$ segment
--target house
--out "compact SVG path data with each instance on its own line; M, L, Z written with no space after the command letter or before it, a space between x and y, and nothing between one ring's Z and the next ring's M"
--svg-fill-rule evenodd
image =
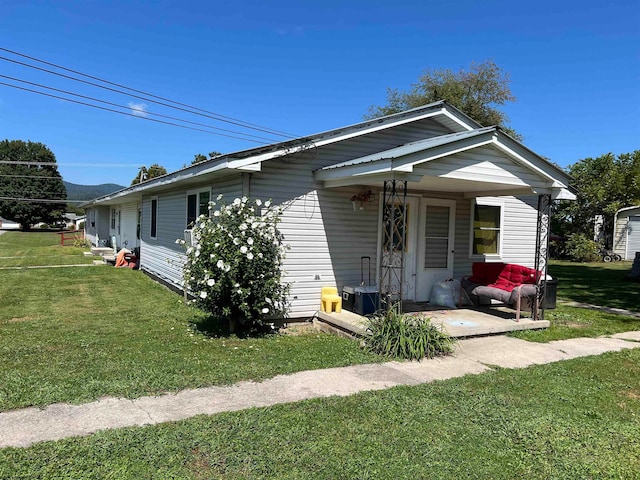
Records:
M85 221L85 215L78 215L74 213L68 212L63 214L63 219L66 228L71 229L76 229L80 223Z
M620 209L614 217L613 248L614 253L620 255L623 259L630 260L635 259L636 253L640 251L640 205Z
M302 138L220 156L85 203L87 214L87 237L93 242L112 236L140 247L141 269L178 289L182 284L183 251L174 241L185 236L185 230L197 215L207 211L207 202L221 193L228 202L240 196L272 200L284 208L280 229L290 247L285 263L286 279L290 284L291 317L309 317L319 309L321 286L344 286L361 284L361 257L373 258L373 277L386 299L428 301L434 282L468 274L474 261L519 263L546 271L550 205L554 199L576 199L568 189L569 177L564 172L496 127L483 127L446 102L436 102L415 109Z

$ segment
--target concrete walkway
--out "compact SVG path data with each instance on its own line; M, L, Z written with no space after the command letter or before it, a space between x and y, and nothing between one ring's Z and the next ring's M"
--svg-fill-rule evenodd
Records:
M38 442L87 435L99 430L153 424L184 419L201 414L212 414L331 396L347 396L360 392L386 389L401 385L415 385L472 374L478 374L491 370L491 366L518 368L632 348L640 348L640 330L606 337L569 339L542 344L501 336L472 338L460 341L455 355L421 362L393 362L309 371L280 376L261 382L243 382L230 386L185 390L177 393L136 399L106 398L84 405L54 404L43 409L29 408L0 413L0 447L25 447Z

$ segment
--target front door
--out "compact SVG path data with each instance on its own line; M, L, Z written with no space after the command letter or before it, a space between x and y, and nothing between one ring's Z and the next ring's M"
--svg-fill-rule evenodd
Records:
M449 200L423 198L420 203L420 216L418 224L417 241L418 247L416 263L415 296L415 301L427 301L430 297L432 286L436 283L453 277L455 222L455 201Z

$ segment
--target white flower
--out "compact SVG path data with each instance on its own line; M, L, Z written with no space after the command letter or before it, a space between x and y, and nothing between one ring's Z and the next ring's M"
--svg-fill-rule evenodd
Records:
M245 196L242 197L242 202L245 203L247 202L248 198Z
M205 299L207 296L207 292L205 291L201 291L199 296L201 297L199 298Z
M248 250L246 246L242 245L240 248L240 252L243 254L246 254Z
M234 245L238 245L240 242L238 238L237 237L233 239L233 241Z
M265 307L266 308L264 308L260 311L264 314L267 314L269 311L269 309Z
M214 244L214 248L217 248L221 245L217 242L215 243Z
M264 204L266 208L270 207L271 203L271 201L266 201Z
M262 205L262 201L260 199L256 199L255 202L255 203L257 206L261 206Z
M249 245L253 245L254 242L253 237L252 239L251 237L247 239L247 244Z
M212 286L214 286L215 282L215 280L210 278L210 279L207 280L207 285L211 287Z
M224 268L225 272L229 272L230 270L230 265L225 265Z
M239 227L240 230L242 231L247 230L248 227L247 227L246 223L242 223Z
M241 201L240 198L236 198L235 200L234 198L233 205L236 206L240 205Z
M219 210L216 210L216 212L215 210L213 214L215 218L216 217L220 216L220 214L221 214Z
M218 268L222 269L226 266L225 265L222 259L218 260L218 261L216 265Z
M218 201L222 199L223 197L222 193L221 195L220 193L217 197L217 199Z
M239 283L235 283L234 286L234 288L237 288L241 285Z
M247 258L248 260L252 260L254 257L254 255L250 252L247 253Z

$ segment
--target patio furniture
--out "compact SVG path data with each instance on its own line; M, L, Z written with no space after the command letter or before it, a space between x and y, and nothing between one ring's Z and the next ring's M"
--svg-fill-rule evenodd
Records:
M533 302L537 296L537 284L541 275L534 269L525 266L514 264L496 263L474 262L472 266L472 276L462 278L461 300L464 292L475 305L492 305L492 300L496 300L504 304L513 306L516 311L516 321L519 321L523 298Z
M338 291L336 287L322 287L321 292L321 311L329 313L333 312L337 313L341 313L342 309L342 297L338 295Z

